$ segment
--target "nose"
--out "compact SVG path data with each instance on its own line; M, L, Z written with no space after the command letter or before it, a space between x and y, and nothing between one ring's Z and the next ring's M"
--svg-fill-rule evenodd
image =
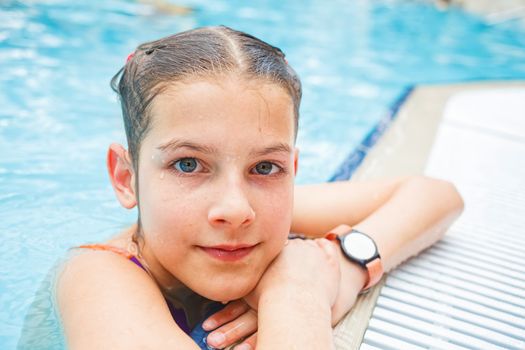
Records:
M209 210L208 215L208 220L211 225L216 226L221 226L234 229L244 226L247 226L255 220L255 213L239 180L235 179L231 179L227 181L227 184L222 184L215 201Z

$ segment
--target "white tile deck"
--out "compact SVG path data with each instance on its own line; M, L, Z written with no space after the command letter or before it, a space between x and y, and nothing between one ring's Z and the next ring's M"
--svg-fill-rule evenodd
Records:
M441 242L403 265L389 275L379 297L360 349L525 349L525 88L510 89L490 89L457 93L448 100L440 127L426 167L426 175L451 180L456 184L466 202L466 210Z

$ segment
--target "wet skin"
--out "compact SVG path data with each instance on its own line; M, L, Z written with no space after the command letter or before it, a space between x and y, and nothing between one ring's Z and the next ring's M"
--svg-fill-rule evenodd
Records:
M294 147L294 129L293 104L287 93L276 84L260 81L245 82L242 78L233 77L222 80L195 81L171 85L153 101L151 127L140 146L137 187L132 190L139 205L143 242L142 255L157 281L166 289L175 289L182 284L204 297L219 301L227 301L241 298L254 288L267 267L282 249L290 229L293 203L293 181L295 173L297 154Z

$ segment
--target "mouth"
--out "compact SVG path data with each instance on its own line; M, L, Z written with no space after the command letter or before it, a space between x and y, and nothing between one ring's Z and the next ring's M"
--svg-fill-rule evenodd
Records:
M243 259L251 253L258 244L252 245L242 244L240 245L220 245L207 247L199 246L199 248L213 258L223 261L228 262L238 261Z

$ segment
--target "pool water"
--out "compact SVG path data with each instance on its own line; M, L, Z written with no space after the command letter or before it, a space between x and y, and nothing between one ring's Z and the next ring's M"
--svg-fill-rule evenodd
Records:
M286 1L180 1L196 8L192 15L175 17L157 12L147 5L122 0L104 1L8 1L0 3L0 271L0 349L15 348L22 328L23 320L37 288L49 269L68 248L83 242L103 240L134 220L136 213L121 209L114 197L105 173L105 152L110 141L125 141L117 98L109 87L109 79L124 63L126 56L141 42L197 26L224 24L253 34L283 49L290 63L302 77L304 88L298 144L301 150L298 183L326 181L408 86L423 83L438 83L493 79L525 79L525 28L513 22L490 26L478 18L454 9L443 13L420 1Z

